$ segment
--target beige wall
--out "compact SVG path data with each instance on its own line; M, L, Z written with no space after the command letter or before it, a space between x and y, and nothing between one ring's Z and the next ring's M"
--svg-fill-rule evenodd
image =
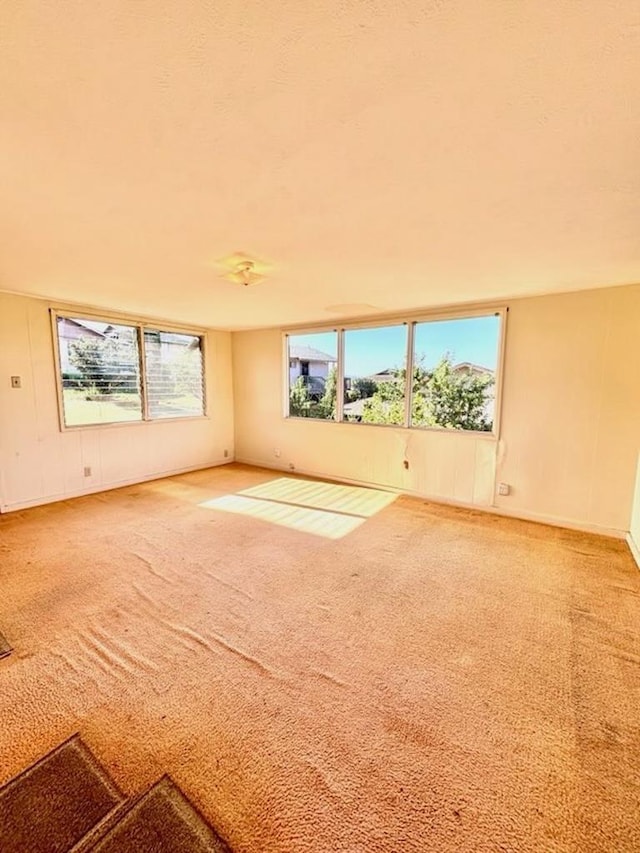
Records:
M282 418L282 339L280 330L234 333L207 332L207 387L211 418L59 431L49 304L43 300L0 294L0 495L4 511L188 469L216 464L234 458L234 397L231 381L231 338L235 392L235 458L284 470L292 463L298 471L393 487L439 499L555 522L608 531L630 531L640 542L640 482L632 515L640 430L640 285L518 300L509 303L500 442L490 437L358 425L311 422ZM497 497L494 487L500 479L512 485L511 496ZM22 389L10 388L10 375L22 376ZM84 466L92 467L92 477L83 477Z
M640 285L514 301L510 308L504 388L503 428L499 477L514 484L511 498L496 498L498 506L554 519L629 531L640 427Z
M282 415L282 338L280 330L236 333L233 338L236 438L236 459L286 469L290 463L303 472L400 488L434 498L485 507L530 518L619 533L629 531L640 423L640 285L518 300L509 303L500 440L470 435L285 419ZM507 498L495 495L496 481L508 481L513 491Z
M231 373L231 337L229 333L208 331L206 335L208 418L73 429L61 432L59 424L51 323L48 302L0 293L0 496L4 511L117 486L187 469L218 464L234 457L233 403ZM9 378L13 375L21 376L22 388L12 390ZM92 477L83 477L85 465L92 469Z

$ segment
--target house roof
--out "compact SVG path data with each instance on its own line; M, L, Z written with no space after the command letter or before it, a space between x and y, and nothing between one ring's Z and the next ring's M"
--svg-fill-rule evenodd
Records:
M289 352L289 357L293 359L326 362L336 362L336 357L309 346L299 345L290 345Z
M99 323L68 317L63 317L64 323L80 328L92 335L99 337L104 337L104 330L106 327L106 323Z
M376 381L382 381L391 379L395 378L395 370L392 368L387 368L367 376L366 378Z
M465 369L475 373L488 374L493 374L494 372L488 367L477 364L470 362L461 362L454 365L452 369L458 371Z

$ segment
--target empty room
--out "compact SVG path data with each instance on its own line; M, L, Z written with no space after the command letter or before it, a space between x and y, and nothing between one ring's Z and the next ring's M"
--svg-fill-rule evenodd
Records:
M640 846L640 10L632 0L583 3L572 0L373 2L110 0L95 3L13 0L2 9L0 31L0 851L16 853L634 853Z

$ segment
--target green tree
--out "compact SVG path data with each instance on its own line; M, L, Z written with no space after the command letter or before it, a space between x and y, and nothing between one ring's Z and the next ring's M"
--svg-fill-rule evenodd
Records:
M404 415L405 409L404 400L400 399L383 399L382 395L377 393L365 401L362 416L362 422L367 423L403 425L404 421Z
M318 404L317 410L313 416L328 419L334 419L336 410L337 384L337 371L335 367L331 367L326 378L324 393Z
M412 412L412 423L418 425L443 427L448 429L490 431L493 426L487 416L487 405L489 398L489 390L495 379L489 374L475 374L471 372L454 371L450 356L446 354L433 371L424 388L424 404L418 398L418 407L414 406Z
M375 380L365 377L354 378L351 384L351 388L348 392L348 397L350 401L369 398L373 396L377 390L378 384Z
M138 392L138 351L135 337L126 335L121 337L116 336L104 338L82 337L71 342L69 346L69 357L78 374L74 381L78 386L86 390L88 397L108 396L117 391L134 393Z
M110 378L108 370L108 366L105 362L104 344L102 340L88 337L76 339L69 344L69 360L78 373L74 383L87 392L87 397L96 397L106 388L110 386Z
M290 386L289 405L289 414L293 417L310 417L311 399L310 401L308 388L304 381L303 377L299 376L294 383Z
M400 425L404 423L405 409L406 368L398 368L393 371L393 378L376 383L375 393L365 402L362 418L363 423L392 424ZM430 374L423 366L421 359L413 366L413 379L412 383L414 405L419 398L421 390L429 378Z
M453 369L451 355L447 353L433 370L426 369L421 360L414 365L412 381L412 424L418 426L428 426L457 429L488 431L493 427L487 416L487 405L494 380L490 374L477 374L460 372ZM404 423L404 407L406 380L406 369L395 370L393 379L379 384L376 391L365 405L362 420L367 423L400 424Z

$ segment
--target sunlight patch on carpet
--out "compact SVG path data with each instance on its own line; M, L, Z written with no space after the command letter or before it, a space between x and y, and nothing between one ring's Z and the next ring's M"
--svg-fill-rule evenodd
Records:
M341 538L351 532L395 500L396 494L379 490L287 478L281 478L252 488L201 503L200 507L244 515L302 532L334 539Z

